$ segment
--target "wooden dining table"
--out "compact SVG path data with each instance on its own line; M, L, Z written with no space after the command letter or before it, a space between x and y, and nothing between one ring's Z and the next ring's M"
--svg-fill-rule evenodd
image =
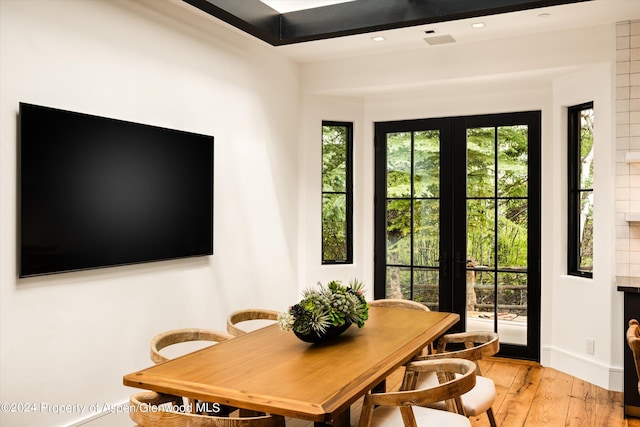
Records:
M368 319L363 328L352 326L344 333L330 342L322 344L309 344L298 339L293 333L280 330L277 325L272 325L142 370L125 375L123 385L258 411L312 421L317 425L332 421L334 427L349 426L350 406L365 394L380 384L393 372L411 359L459 320L458 314L371 306Z

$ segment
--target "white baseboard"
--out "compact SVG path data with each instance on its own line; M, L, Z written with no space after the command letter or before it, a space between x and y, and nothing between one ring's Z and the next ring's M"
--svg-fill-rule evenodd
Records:
M105 410L101 412L93 414L80 420L68 425L67 427L73 427L88 426L92 427L105 426L113 426L118 424L111 420L121 415L126 411L123 408L129 404L128 400L121 403L117 403L109 406L110 410Z
M553 346L546 346L542 348L541 361L543 366L555 369L610 391L622 392L624 381L623 367L607 365L595 360L590 359L583 356L571 353Z

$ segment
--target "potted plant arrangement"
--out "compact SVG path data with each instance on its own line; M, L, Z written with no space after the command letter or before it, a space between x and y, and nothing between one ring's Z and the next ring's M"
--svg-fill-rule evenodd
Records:
M350 282L349 286L345 286L338 280L331 281L325 287L319 282L317 288L304 290L302 294L302 300L289 308L286 312L279 313L278 322L281 329L287 331L293 331L298 338L306 342L316 343L325 341L340 334L348 329L351 324L355 324L359 327L363 327L365 322L368 318L368 312L369 306L365 298L363 284L356 279Z

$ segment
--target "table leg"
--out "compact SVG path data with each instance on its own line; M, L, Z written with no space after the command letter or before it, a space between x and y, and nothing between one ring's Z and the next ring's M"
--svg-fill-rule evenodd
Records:
M350 408L347 408L346 410L339 414L329 423L318 422L314 422L314 427L325 427L329 426L338 427L350 427Z
M379 383L372 389L372 393L383 393L387 391L386 388L386 380L387 379L383 380Z

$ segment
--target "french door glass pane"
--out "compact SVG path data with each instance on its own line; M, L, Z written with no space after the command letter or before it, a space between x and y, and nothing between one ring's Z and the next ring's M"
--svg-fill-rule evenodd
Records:
M527 197L528 191L528 126L516 125L514 126L498 127L498 179L497 184L499 197Z
M488 128L475 128L467 129L467 197L492 197L495 192L495 127Z
M467 307L467 330L494 331L495 293L495 273L491 271L476 270L468 269L466 275L467 297L466 305Z
M411 265L411 199L393 199L387 201L387 228L386 232L387 238L387 264L396 265Z
M519 269L526 271L528 255L528 204L526 199L503 199L498 202L498 268Z
M495 267L495 201L492 199L469 199L467 202L467 259L472 261L477 265L488 267Z
M497 301L498 331L501 342L506 343L522 345L527 345L527 301L528 297L527 286L527 273L498 273L497 294Z
M427 197L432 198L439 197L440 189L440 135L438 130L429 130L427 131L419 131L414 133L414 197Z
M389 266L386 270L386 281L385 298L402 299L411 299L411 268L407 267L397 267Z
M391 198L398 197L411 197L411 167L412 163L411 142L411 132L401 132L399 133L391 133L387 135L387 197Z
M414 200L414 245L413 249L414 253L413 265L417 266L432 267L438 267L438 263L440 246L439 213L439 200L418 200Z
M425 304L433 311L438 311L439 307L439 271L437 268L433 269L417 269L414 270L414 287L413 300Z

